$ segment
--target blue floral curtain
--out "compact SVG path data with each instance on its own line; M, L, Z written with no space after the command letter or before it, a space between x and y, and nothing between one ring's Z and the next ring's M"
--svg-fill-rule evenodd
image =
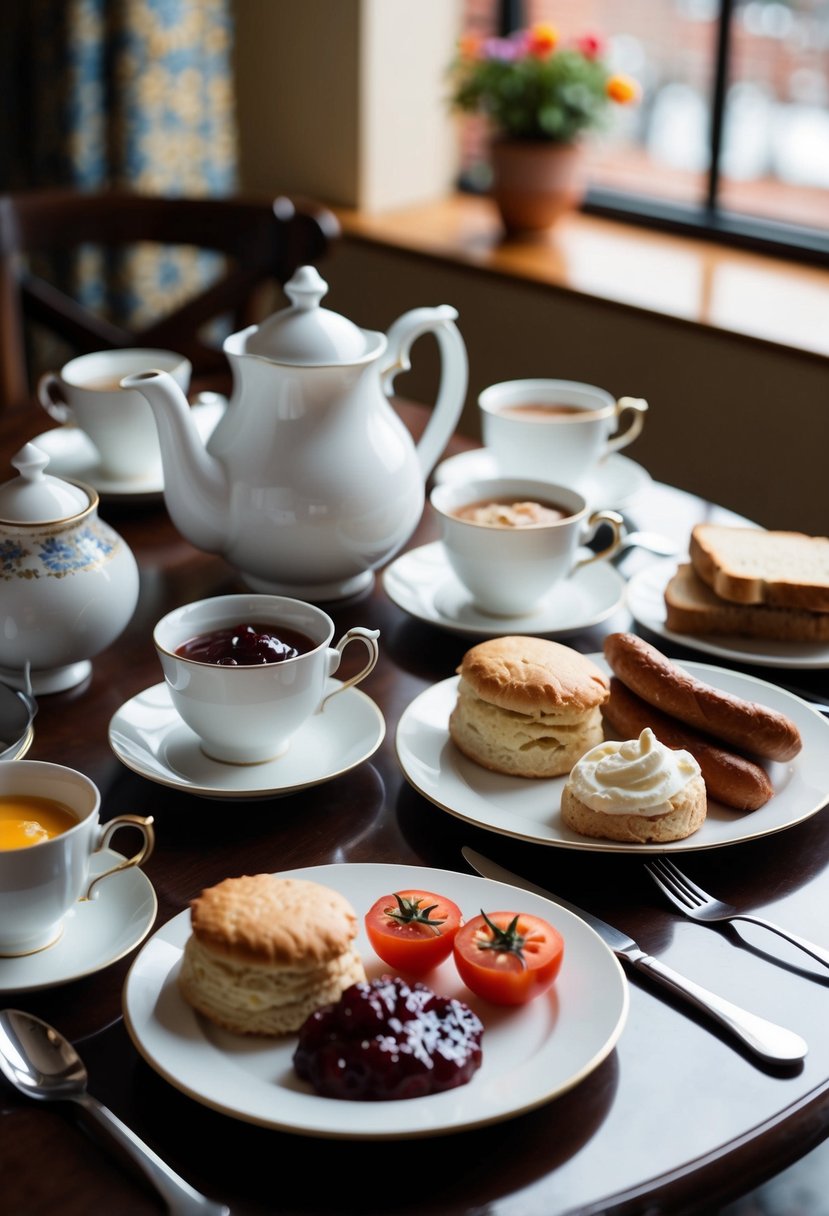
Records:
M223 195L236 189L236 141L233 97L231 0L0 0L0 190L61 186L92 190L115 186L158 195ZM125 324L137 324L173 307L216 274L215 260L192 249L167 250L144 246L116 259L99 251L87 250L71 269L73 291L87 305Z

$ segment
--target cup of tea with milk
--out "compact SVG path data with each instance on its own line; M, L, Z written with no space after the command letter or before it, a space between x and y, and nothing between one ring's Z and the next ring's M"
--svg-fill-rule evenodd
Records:
M462 483L446 483L433 488L429 501L441 525L443 547L450 568L469 593L476 608L489 615L508 618L528 614L547 595L585 565L614 556L624 539L624 519L616 512L609 510L591 511L584 496L577 491L554 483L526 478L490 477ZM599 552L580 553L580 548L593 539L601 525L609 526L611 539Z
M161 477L161 453L155 420L148 404L139 391L121 387L121 380L128 375L151 368L168 371L184 393L188 390L192 369L189 360L173 351L153 348L125 348L85 354L70 360L57 372L44 373L38 382L37 394L40 405L58 423L75 425L85 432L99 454L101 473L107 477L126 480Z
M642 431L648 406L644 399L632 397L615 398L606 390L584 383L560 379L536 378L502 382L486 388L478 398L483 443L492 454L499 475L540 479L580 490L605 458L632 443Z

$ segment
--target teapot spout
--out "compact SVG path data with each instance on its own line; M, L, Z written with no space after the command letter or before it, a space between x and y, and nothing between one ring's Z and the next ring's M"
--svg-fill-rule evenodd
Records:
M180 532L197 547L209 552L223 553L226 545L229 498L229 481L223 464L208 453L192 417L188 401L173 377L165 371L150 370L126 376L121 382L121 387L135 389L143 395L152 410L158 432L164 479L164 498L171 519Z

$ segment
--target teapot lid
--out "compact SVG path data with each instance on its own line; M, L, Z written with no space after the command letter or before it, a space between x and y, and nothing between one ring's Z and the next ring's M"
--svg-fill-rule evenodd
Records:
M257 355L277 362L301 365L323 365L357 361L365 356L369 349L364 332L351 321L336 312L320 307L320 301L328 290L328 285L313 266L307 265L299 268L285 285L284 291L291 301L291 306L272 315L253 330L245 345L245 353Z
M41 449L28 442L10 461L20 474L0 486L0 519L13 523L41 523L54 522L74 516L90 506L90 498L80 487L45 473L49 458Z

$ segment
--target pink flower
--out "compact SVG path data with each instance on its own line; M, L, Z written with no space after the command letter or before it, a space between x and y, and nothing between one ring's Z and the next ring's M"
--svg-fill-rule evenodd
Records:
M490 37L485 40L482 47L483 58L508 62L514 61L520 54L521 50L513 40L504 38Z
M594 33L588 33L579 37L576 41L576 45L579 51L588 59L596 59L600 57L604 50L604 41L600 36Z

